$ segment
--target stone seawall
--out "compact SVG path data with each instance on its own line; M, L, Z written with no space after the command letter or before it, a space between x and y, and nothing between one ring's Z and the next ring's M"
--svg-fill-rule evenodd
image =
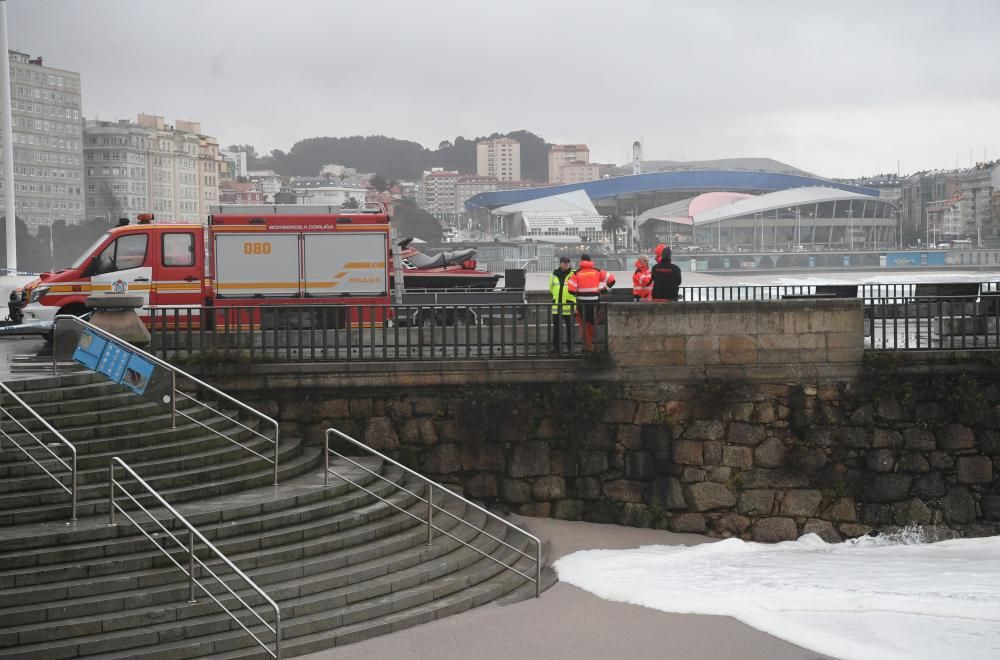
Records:
M830 541L909 524L938 525L968 535L1000 533L1000 393L997 365L972 354L931 362L898 355L864 355L860 301L773 301L739 309L736 304L635 305L610 314L611 354L588 362L539 361L523 363L389 365L369 370L360 365L266 365L239 371L217 367L211 381L278 417L288 433L302 433L310 443L321 443L324 429L333 426L441 482L456 485L487 505L531 515L616 523L767 541L785 540L812 530ZM708 323L693 318L696 313L716 320Z

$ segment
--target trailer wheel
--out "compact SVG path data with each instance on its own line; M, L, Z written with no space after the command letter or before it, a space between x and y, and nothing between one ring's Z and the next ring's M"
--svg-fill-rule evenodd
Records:
M474 326L479 324L478 314L474 310L468 309L462 309L460 310L456 310L454 316L454 324L459 327L464 326Z
M440 313L430 310L421 310L418 314L416 325L428 328L445 326L446 322L445 317Z

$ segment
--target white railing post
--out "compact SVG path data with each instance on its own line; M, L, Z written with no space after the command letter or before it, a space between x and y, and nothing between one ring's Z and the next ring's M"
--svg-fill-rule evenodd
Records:
M433 485L428 484L427 497L427 545L432 545L433 539Z
M189 595L188 602L193 604L197 602L195 595L195 562L194 539L194 533L189 530L188 537L188 546L189 558L188 562L189 584Z

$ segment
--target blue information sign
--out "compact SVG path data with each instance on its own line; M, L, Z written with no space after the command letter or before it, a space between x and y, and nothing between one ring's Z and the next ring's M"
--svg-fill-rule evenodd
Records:
M97 372L106 376L114 382L119 383L123 375L127 363L131 355L125 348L118 344L113 342L109 342L102 355L97 367Z
M129 359L121 381L122 385L140 395L144 394L149 383L152 374L154 370L154 365L139 355L132 354Z
M146 391L155 370L155 365L141 356L132 352L129 347L105 339L89 330L85 330L81 336L73 356L74 361L105 376L114 382L120 384L138 394L143 395Z
M96 370L102 355L108 343L105 339L93 333L89 330L85 330L82 335L73 356L74 361L92 370Z

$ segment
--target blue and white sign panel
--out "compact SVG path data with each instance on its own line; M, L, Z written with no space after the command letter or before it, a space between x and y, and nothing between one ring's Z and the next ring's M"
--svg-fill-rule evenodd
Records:
M132 354L125 369L121 382L122 385L140 395L144 394L149 383L155 368L153 364L137 354Z
M75 351L73 355L73 360L87 368L96 371L108 341L86 329L79 340Z
M109 342L102 355L97 367L97 372L103 374L115 383L120 383L127 363L130 355L123 347L113 342Z
M73 360L87 368L105 376L110 380L127 388L140 395L144 395L155 372L155 365L136 353L127 345L107 340L88 329L83 331L73 355Z

